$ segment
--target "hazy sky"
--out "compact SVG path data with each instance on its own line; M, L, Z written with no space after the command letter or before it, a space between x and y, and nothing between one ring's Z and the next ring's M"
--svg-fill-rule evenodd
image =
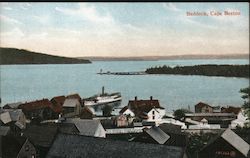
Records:
M169 55L192 54L249 54L249 3L0 3L0 29L1 47L10 47L21 48L51 54L75 57L86 56L146 56ZM210 13L210 11L217 11L221 12L228 11L236 11L240 12L240 16L187 16L186 12L205 12Z

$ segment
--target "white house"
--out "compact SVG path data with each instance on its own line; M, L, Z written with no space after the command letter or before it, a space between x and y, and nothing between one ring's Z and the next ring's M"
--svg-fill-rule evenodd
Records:
M123 107L119 113L123 115L129 116L129 115L133 117L135 116L134 112L129 109L128 106L124 106L126 107Z
M152 121L156 122L160 122L165 114L165 109L163 108L157 108L153 107L147 114L148 118L147 121L154 122Z
M125 106L120 112L120 114L127 115L129 115L133 117L136 117L144 121L153 122L160 122L165 114L165 110L164 108L160 106L159 101L154 99L151 97L150 96L150 100L137 100L137 97L135 97L135 99L129 101L128 106Z
M240 111L237 115L237 119L236 119L231 122L230 128L234 128L232 129L236 128L236 126L242 127L246 124L244 123L249 123L249 119L248 121L247 118L244 114L244 111Z

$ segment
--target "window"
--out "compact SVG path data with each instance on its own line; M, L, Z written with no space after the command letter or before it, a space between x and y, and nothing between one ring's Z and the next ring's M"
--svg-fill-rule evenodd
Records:
M29 145L26 145L25 147L25 151L29 151Z
M155 113L155 111L152 111L153 116Z
M155 116L153 116L152 118L154 121L155 117Z

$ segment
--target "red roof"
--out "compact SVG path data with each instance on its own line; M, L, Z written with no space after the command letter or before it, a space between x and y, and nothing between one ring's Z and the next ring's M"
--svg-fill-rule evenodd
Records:
M84 106L82 110L82 112L87 112L93 115L93 112L86 106Z
M233 113L237 115L241 110L241 108L239 107L234 107L230 106L227 108L222 107L221 110L222 113Z
M125 112L128 108L128 106L126 106L122 108L119 113L121 114Z
M48 99L42 99L44 100L39 100L31 102L28 102L20 105L19 108L20 108L25 111L31 111L35 110L50 107L48 108L52 108L53 105L52 104Z
M128 107L138 116L142 116L146 113L147 113L154 108L158 108L163 109L165 108L161 107L158 100L153 100L153 99L151 100L130 100L128 104Z
M53 98L52 97L51 102L53 105L52 107L54 111L58 113L62 112L62 106L66 98L65 96L58 96Z
M197 108L207 107L211 107L211 108L213 107L205 103L201 102L200 102L194 106Z

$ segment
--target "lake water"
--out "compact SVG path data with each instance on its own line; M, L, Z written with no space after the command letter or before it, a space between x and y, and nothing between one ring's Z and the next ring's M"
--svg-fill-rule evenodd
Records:
M8 103L22 101L22 102L45 98L51 99L53 96L66 95L73 93L78 93L81 97L85 98L101 92L101 87L104 86L107 93L117 92L121 92L123 99L121 106L125 106L128 102L128 100L132 100L136 96L140 99L149 99L152 95L155 99L159 99L162 106L166 108L166 111L170 112L175 109L188 107L188 104L191 108L198 102L202 101L212 105L234 105L239 106L243 103L239 89L249 86L249 80L244 78L209 77L203 76L166 75L135 75L125 76L101 75L95 74L101 70L106 71L143 71L147 68L156 66L160 66L165 64L170 66L183 65L212 64L249 64L249 60L240 59L234 60L227 60L218 59L214 60L173 60L151 61L95 61L91 64L79 64L45 65L5 65L0 67L0 77L2 106Z

